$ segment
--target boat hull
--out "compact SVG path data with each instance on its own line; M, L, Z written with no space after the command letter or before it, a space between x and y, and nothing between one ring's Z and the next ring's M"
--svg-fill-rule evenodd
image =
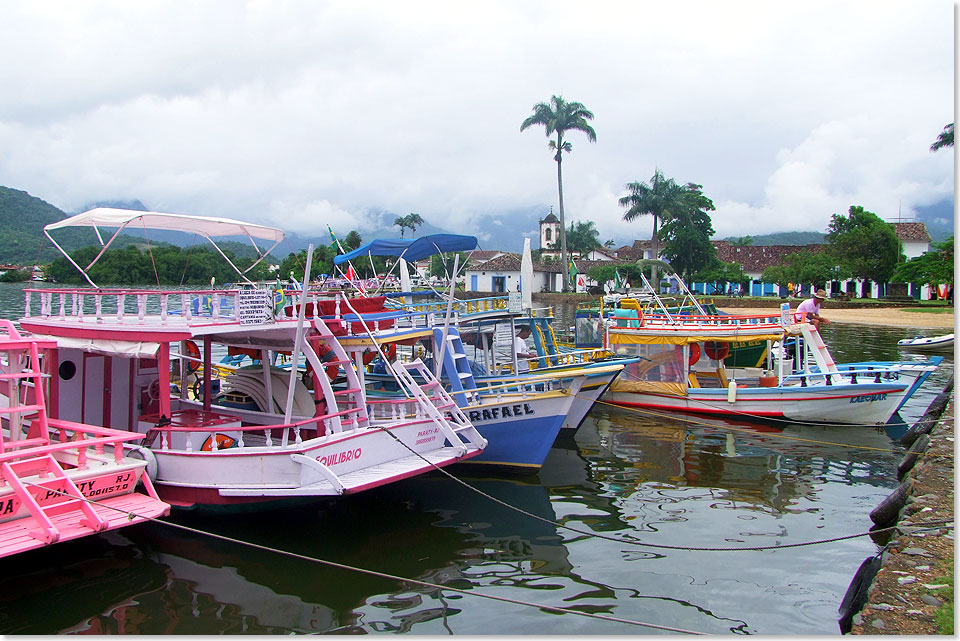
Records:
M729 400L729 389L691 389L684 395L646 391L629 391L613 386L606 399L617 405L647 409L750 418L780 418L801 422L837 423L865 425L883 424L890 418L913 381L896 382L866 385L841 385L786 388L737 388L734 400Z
M502 402L491 401L462 408L468 419L487 441L487 446L483 453L470 459L469 463L473 463L539 470L553 445L570 410L575 395L558 393L546 393L542 396L529 395L525 398L516 397Z

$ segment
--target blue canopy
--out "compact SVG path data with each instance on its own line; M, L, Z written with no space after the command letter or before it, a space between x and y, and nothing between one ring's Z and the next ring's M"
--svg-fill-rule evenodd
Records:
M334 263L338 265L358 257L368 255L401 257L408 261L414 261L444 252L473 250L478 247L478 239L474 236L451 234L433 234L414 239L376 239L348 253L339 255L334 258Z

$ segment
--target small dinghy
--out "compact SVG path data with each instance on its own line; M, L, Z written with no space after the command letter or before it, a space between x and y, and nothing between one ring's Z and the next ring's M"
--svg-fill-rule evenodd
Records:
M925 352L952 353L954 346L954 334L946 334L946 335L931 337L918 336L911 339L905 339L898 341L898 346L904 349L912 351Z

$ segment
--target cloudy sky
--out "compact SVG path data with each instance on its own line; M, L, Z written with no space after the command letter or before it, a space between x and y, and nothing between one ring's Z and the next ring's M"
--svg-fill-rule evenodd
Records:
M602 238L650 238L651 220L624 223L617 201L629 181L649 181L656 168L679 183L696 182L714 202L716 238L798 230L824 231L831 215L858 204L889 220L953 197L953 151L929 152L929 146L954 116L954 4L948 0L756 2L673 0L576 2L527 0L468 2L363 1L26 1L6 0L0 6L0 185L27 191L69 212L98 199L140 199L152 210L233 217L276 225L294 232L370 230L375 212L416 213L438 227L483 237L490 224L513 225L509 213L557 205L556 170L543 128L518 131L535 104L556 94L582 103L595 114L596 144L574 131L563 165L566 220L593 220Z

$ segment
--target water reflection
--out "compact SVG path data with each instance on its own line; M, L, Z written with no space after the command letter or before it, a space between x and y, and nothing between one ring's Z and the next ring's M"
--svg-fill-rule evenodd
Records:
M653 415L602 406L592 411L574 437L558 441L535 477L496 477L454 467L448 469L470 487L437 473L348 497L259 514L209 516L176 514L177 523L295 553L478 593L713 633L790 634L837 634L837 607L859 563L879 548L866 537L808 547L714 553L702 549L782 546L868 531L870 511L892 490L903 449L894 443L897 428L826 427ZM172 634L378 632L429 634L652 634L652 629L549 613L523 605L492 602L410 582L362 574L149 523L0 560L0 633ZM909 358L895 344L916 330L830 324L823 333L840 361ZM953 372L949 358L901 412L908 425L917 419ZM19 288L0 286L0 304L15 317L24 305ZM555 521L604 538L555 526ZM519 514L504 503L546 520Z

